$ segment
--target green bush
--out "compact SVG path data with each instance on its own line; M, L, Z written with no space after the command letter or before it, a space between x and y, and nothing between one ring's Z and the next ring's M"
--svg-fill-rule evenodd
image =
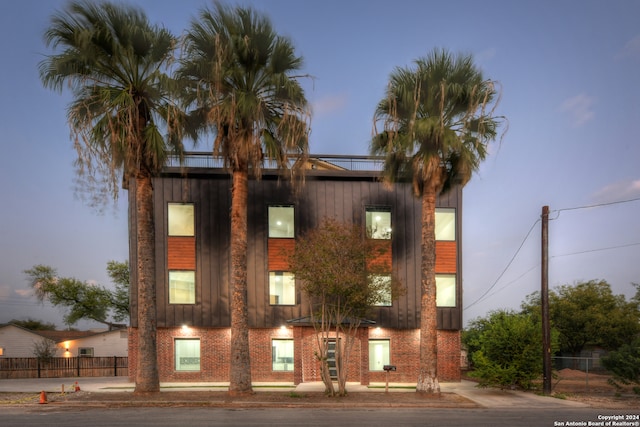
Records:
M606 357L602 359L603 366L614 375L613 383L619 386L619 382L626 385L633 384L640 384L640 338L636 338L632 343L621 346L617 351L613 351ZM640 394L640 387L633 387L634 392Z
M469 350L473 368L470 376L478 378L481 386L519 387L527 389L531 387L533 380L539 378L542 372L542 335L541 326L532 315L505 310L492 311L486 318L478 319L471 322L470 327L462 337ZM556 346L557 338L554 334L552 348Z

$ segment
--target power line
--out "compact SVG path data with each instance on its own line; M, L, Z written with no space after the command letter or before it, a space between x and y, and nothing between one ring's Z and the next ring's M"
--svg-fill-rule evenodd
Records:
M560 209L556 210L552 210L551 212L557 212L558 214L555 219L557 219L562 211L567 211L585 209L594 208L608 206L618 204L628 203L638 201L640 201L640 197L630 199L611 202L597 204L591 205L580 206Z
M538 268L540 268L540 264L536 264L514 279L493 292L487 295L487 297L490 297L500 292L505 289L512 284L516 282L523 277L532 271Z
M534 266L526 271L517 278L513 280L494 292L490 294L489 293L497 284L512 264L536 225L541 219L537 219L533 224L520 245L509 262L491 286L477 299L465 307L464 310L465 310L475 305L486 298L486 297L494 295L518 280L538 266ZM640 201L640 197L630 199L604 203L589 205L565 208L549 211L558 214L554 219L558 219L561 212L566 211L585 209L601 207L632 202ZM571 253L552 256L551 258L581 254L585 253L601 251L640 245L640 242L630 244L614 246Z
M463 309L465 310L473 306L485 298L486 295L493 289L509 268L519 253L535 227L540 220L541 219L537 219L532 225L518 248L506 266L491 286L476 300Z
M628 247L640 245L640 242L636 242L638 243L634 243L614 246L602 248L594 249L564 254L556 255L552 256L551 258L561 257L587 253L594 252L596 252L608 250Z

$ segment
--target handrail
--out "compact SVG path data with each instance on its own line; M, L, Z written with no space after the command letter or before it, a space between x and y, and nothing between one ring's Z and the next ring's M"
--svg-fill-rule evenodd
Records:
M319 168L325 168L350 171L373 171L378 172L382 171L384 163L384 157L376 156L352 155L313 154L308 156L308 160L311 169ZM200 152L190 151L183 154L181 163L178 155L169 155L166 166L169 168L206 168L219 169L224 167L224 159L209 152ZM277 169L277 165L273 159L265 158L263 162L263 169ZM292 165L298 160L299 156L293 154L290 158L290 164Z

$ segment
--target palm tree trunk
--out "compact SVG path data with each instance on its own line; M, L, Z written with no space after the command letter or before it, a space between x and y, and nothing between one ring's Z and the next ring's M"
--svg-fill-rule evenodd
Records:
M231 251L232 273L231 330L231 359L229 392L234 395L252 393L250 354L248 331L247 284L247 213L248 191L248 172L244 170L240 171L235 170L233 174L231 218Z
M138 300L138 348L135 393L146 393L159 392L159 378L157 362L156 331L157 325L155 277L155 236L153 206L153 191L151 177L147 174L140 174L136 179L135 189L136 205L137 278Z
M424 393L440 393L440 388L437 377L437 323L435 265L436 258L435 243L435 225L436 191L435 186L425 183L422 199L422 226L421 249L421 286L420 345L420 371L416 391Z

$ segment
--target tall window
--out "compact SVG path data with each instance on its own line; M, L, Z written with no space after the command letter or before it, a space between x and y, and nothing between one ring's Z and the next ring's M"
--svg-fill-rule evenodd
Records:
M436 305L439 307L456 307L456 275L450 274L436 274Z
M295 279L293 274L288 272L282 272L278 271L269 273L269 287L270 305L296 305L295 290Z
M392 306L391 281L391 276L387 275L371 275L370 278L370 284L377 294L377 301L373 304L376 306Z
M272 342L272 371L293 371L294 344L294 340L284 339L274 339Z
M195 230L194 205L189 203L169 203L167 209L168 230L167 249L169 293L169 304L195 304L196 297L195 292Z
M367 207L366 210L365 216L367 231L371 239L391 239L392 226L391 225L391 212L389 208L379 207Z
M200 339L174 339L175 359L175 371L200 371Z
M168 232L169 236L194 236L194 204L170 203L168 205Z
M269 222L269 238L295 238L294 215L294 206L269 206L268 210Z
M169 271L169 304L195 304L195 271Z
M390 364L390 344L389 340L369 340L369 371L383 371L383 367Z
M436 208L435 219L435 226L436 240L445 241L456 241L455 209L451 208Z

